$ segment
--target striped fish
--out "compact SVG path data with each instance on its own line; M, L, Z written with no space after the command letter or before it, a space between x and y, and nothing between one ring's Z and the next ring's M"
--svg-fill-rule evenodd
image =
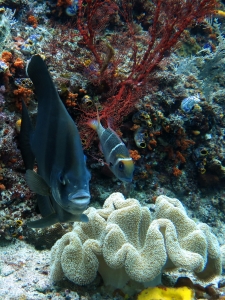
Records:
M124 182L131 182L133 177L134 166L133 161L129 154L128 150L125 145L116 133L110 128L105 129L101 124L99 116L97 111L97 120L91 120L87 123L92 129L96 130L99 137L100 141L101 148L105 158L106 162L111 170L117 178Z

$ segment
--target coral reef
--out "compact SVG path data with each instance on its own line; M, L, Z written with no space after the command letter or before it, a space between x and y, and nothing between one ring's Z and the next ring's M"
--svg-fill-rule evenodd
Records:
M41 229L35 230L36 229L25 228L23 231L24 236L26 236L26 240L30 242L28 243L34 245L36 249L51 249L55 242L72 229L72 226L68 224L62 225L59 223L57 223L45 229Z
M130 279L139 280L142 276L151 277L141 262L134 273L122 256L126 252L131 261L131 249L136 251L132 259L140 258L140 252L146 261L147 253L141 251L146 244L146 233L151 229L159 235L159 244L155 243L154 256L159 248L166 250L159 261L156 283L163 272L162 281L164 285L174 286L175 267L181 267L176 271L177 277L186 276L192 279L193 285L183 284L194 290L197 298L223 299L225 290L223 277L212 282L214 286L194 286L198 277L204 279L205 273L220 274L219 250L217 240L222 246L225 242L224 232L225 194L224 190L225 176L225 85L224 60L225 46L224 31L225 27L224 2L211 0L188 1L178 0L105 0L69 0L33 1L27 0L0 0L0 220L0 242L12 245L29 243L42 250L50 247L59 239L53 251L55 258L53 265L52 277L59 279L64 276L80 284L87 283L86 274L90 275L88 283L100 272L106 283L112 279L115 272L119 282L129 280L132 286L144 288ZM66 108L77 125L82 137L82 143L92 177L90 184L91 207L88 211L93 221L85 225L77 224L71 233L71 225L60 224L44 229L28 229L26 223L30 218L38 218L39 211L36 205L36 197L27 187L24 176L25 172L20 153L18 138L21 116L21 99L26 101L33 125L35 125L37 106L32 83L27 76L25 69L28 60L37 52L44 58ZM96 106L104 127L112 127L127 146L135 164L135 170L132 183L126 187L114 177L103 159L95 133L87 127L86 122L97 117ZM79 298L108 299L99 273L96 278L89 286L81 287L64 279L62 299L71 297L79 291ZM123 193L128 198L126 204L123 199L114 207L102 206L106 198L115 191ZM130 228L137 227L131 234L124 226L124 222L132 212ZM216 248L210 247L213 236L206 225L202 225L198 222L207 223L216 237ZM166 272L162 264L167 257L174 272ZM123 299L127 297L123 291L117 289L112 298ZM77 271L77 276L66 260L71 254L75 257L71 264ZM171 214L164 209L170 204L173 209L181 214ZM141 239L137 239L137 228L142 228L146 224ZM223 273L225 266L225 249L221 246ZM178 202L173 202L172 198L178 198L185 207L188 217ZM166 240L175 231L174 245ZM123 267L114 270L118 256ZM174 255L173 247L177 247L181 257ZM164 200L166 204L160 213L159 206ZM106 241L118 248L103 246ZM194 277L188 272L181 273L186 269L191 269ZM162 194L167 195L171 199L158 197ZM183 254L190 253L188 262ZM180 264L175 266L174 261L179 261L184 258ZM111 277L107 279L106 274L109 270ZM89 294L90 289L94 290L94 296ZM140 218L134 221L136 213ZM62 250L62 260L58 255ZM107 253L108 261L102 253ZM129 197L139 199L130 201ZM152 221L143 220L144 216ZM78 247L77 253L72 247ZM78 258L78 264L73 263Z
M3 49L7 39L9 38L10 34L11 26L15 23L15 19L13 19L14 13L8 8L6 9L2 7L0 10L0 51L1 53Z
M160 281L160 275L163 269L182 268L192 271L197 276L204 280L208 280L221 273L221 260L219 244L215 236L211 232L209 227L205 224L197 224L187 216L183 206L178 200L163 196L157 197L155 205L155 216L153 220L147 207L142 207L136 199L125 199L121 193L113 193L105 202L102 209L89 208L86 212L89 218L89 223L85 224L77 223L72 232L66 234L53 246L51 256L51 279L58 282L65 276L70 280L80 285L84 285L93 281L98 271L103 278L105 284L121 288L130 280L143 283Z
M182 26L183 34L178 37L171 36L174 47L168 44L167 36L163 39L161 33L168 35L166 24L171 24L170 33L175 33L171 18L174 7L170 6L169 15L163 12L170 4L167 0L165 8L160 6L160 1L153 2L145 0L128 2L124 1L96 1L93 7L86 5L88 1L46 1L8 0L0 2L3 6L0 17L2 28L2 36L0 67L0 128L1 166L0 173L1 212L3 216L14 215L25 224L26 219L39 213L35 208L35 196L30 192L25 184L23 167L18 146L18 135L19 129L16 123L21 117L20 112L22 97L28 104L28 109L35 124L37 102L34 97L32 84L27 77L25 70L26 63L33 54L40 53L45 59L62 99L81 132L83 146L86 150L87 164L92 174L91 190L93 206L99 207L106 197L114 191L128 192L145 204L153 203L161 191L166 191L168 196L178 196L188 208L193 210L192 215L213 226L213 230L221 235L223 230L224 196L224 127L225 121L223 60L224 54L224 19L219 15L212 23L200 16L213 9L215 1L205 1L206 7L195 12L199 22L184 30L186 19L185 10L176 21ZM112 111L117 113L112 120L108 120L117 133L129 147L135 162L135 170L133 183L127 190L115 179L104 164L95 133L89 130L86 124L87 119L96 117L96 105L104 124ZM160 54L159 60L148 57L148 71L143 59L148 52L148 47L152 46L153 54L157 59L157 50L165 42L166 47ZM199 100L189 112L182 110L182 100L193 97ZM2 224L2 236L12 239L15 232L5 229L9 225L5 218ZM24 225L19 227L20 231L16 236L23 235ZM203 5L201 1L184 5ZM69 15L72 8L77 11L75 15ZM152 23L157 19L158 25L155 29ZM206 149L205 156L201 155L201 149ZM9 223L14 227L13 216ZM101 20L100 24L96 23L97 18ZM109 9L111 14L104 15Z

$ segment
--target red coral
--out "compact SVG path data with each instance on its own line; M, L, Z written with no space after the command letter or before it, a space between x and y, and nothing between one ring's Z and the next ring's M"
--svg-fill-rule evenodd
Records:
M94 1L92 0L78 0L78 17L77 24L80 34L83 38L83 42L93 54L98 65L100 70L103 64L100 52L98 51L97 36L101 34L102 30L104 30L109 21L111 16L115 14L119 9L116 3L111 0L107 0L103 1L99 0Z
M102 109L99 113L101 119L105 119L109 116L113 118L113 126L116 127L120 126L124 117L134 110L134 105L138 100L147 90L156 69L159 64L172 50L176 45L180 37L186 28L194 23L202 20L207 15L211 14L215 9L217 3L216 0L156 0L152 1L152 12L150 25L148 29L147 36L137 36L135 29L135 25L132 19L132 1L122 0L119 8L114 0L107 0L103 1L99 0L78 0L78 14L77 25L84 44L90 50L92 57L91 63L87 68L87 73L91 82L96 86L103 89L101 101ZM110 21L110 20L115 20L122 25L119 34L112 34L108 41L102 41L100 37L103 31ZM129 60L130 68L127 76L118 68L123 60ZM78 123L83 126L88 118L93 118L93 112L84 112ZM142 47L137 46L141 38ZM87 131L85 135L90 135Z

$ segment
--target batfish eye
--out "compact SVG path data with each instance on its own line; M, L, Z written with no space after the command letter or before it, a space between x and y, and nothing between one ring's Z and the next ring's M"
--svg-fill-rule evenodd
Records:
M120 171L122 171L124 168L124 163L120 161L118 166Z
M60 172L59 176L59 180L62 185L65 185L66 183L65 179L62 172Z

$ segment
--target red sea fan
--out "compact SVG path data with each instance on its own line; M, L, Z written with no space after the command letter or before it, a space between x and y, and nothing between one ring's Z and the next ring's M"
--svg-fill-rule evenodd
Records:
M100 101L103 109L99 112L101 119L107 119L109 116L113 118L113 126L116 128L121 125L123 118L133 111L136 103L146 92L156 72L156 68L163 59L169 55L176 45L185 29L194 24L201 21L208 15L212 14L215 9L217 4L217 0L156 0L152 1L151 15L149 15L150 25L147 32L141 34L136 32L136 25L133 19L133 1L123 0L119 1L108 0L104 1L98 0L79 0L79 7L77 25L84 44L89 49L93 56L92 64L93 68L89 70L89 80L96 86L102 87L103 86L107 87L106 92L102 94ZM105 47L112 47L114 52L108 61L103 52L104 47L99 46L104 29L113 18L117 19L123 26L110 36L109 42L105 42ZM93 118L93 113L84 113L79 122L80 125L84 125L88 118ZM122 69L125 68L121 64L121 60L128 61L129 69L124 76Z

